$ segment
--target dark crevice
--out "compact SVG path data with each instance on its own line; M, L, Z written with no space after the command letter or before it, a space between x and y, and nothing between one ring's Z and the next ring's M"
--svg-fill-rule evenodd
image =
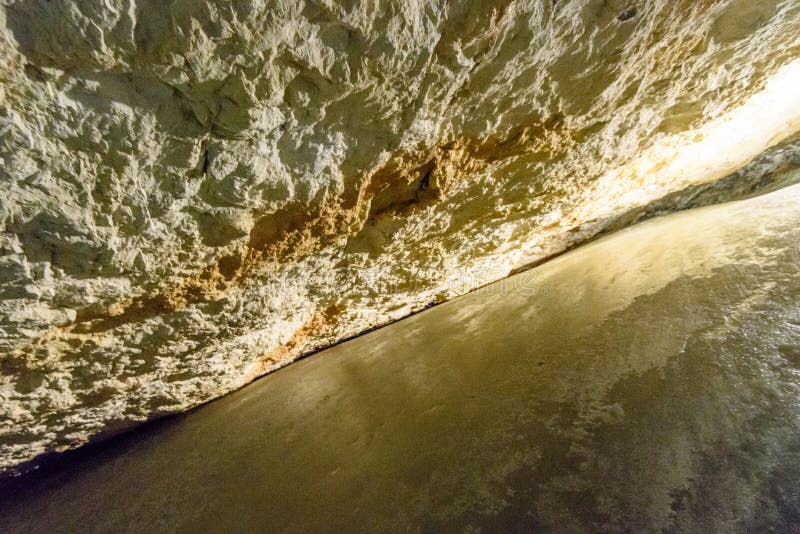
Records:
M625 22L632 19L636 16L638 11L636 7L631 7L623 11L618 17L619 22Z
M202 175L206 175L208 170L209 164L209 153L208 149L205 149L203 154L202 165L201 171Z

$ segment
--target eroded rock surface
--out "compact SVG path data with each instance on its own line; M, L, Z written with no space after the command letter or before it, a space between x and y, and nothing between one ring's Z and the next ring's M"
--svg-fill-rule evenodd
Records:
M715 154L732 153L715 163L679 158L736 123L731 113L797 98L779 98L800 57L800 4L794 1L594 0L359 2L224 0L3 1L0 10L0 369L0 467L10 467L45 451L80 445L93 435L157 415L185 409L225 393L312 350L472 289L635 217L629 214L671 194L657 209L667 211L688 201L676 192L721 178L797 129L798 109L752 114L765 122L735 133L754 140L741 150L717 143ZM790 157L765 174L790 172L798 162Z

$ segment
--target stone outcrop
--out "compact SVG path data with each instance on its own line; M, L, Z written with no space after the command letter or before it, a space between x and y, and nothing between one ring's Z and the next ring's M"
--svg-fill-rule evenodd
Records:
M309 352L478 287L637 217L658 199L660 212L685 205L681 191L715 182L800 128L793 81L800 80L800 4L794 1L696 0L323 1L195 0L3 0L0 9L0 432L0 467L7 468L47 451L63 449L148 418L185 409L226 393Z

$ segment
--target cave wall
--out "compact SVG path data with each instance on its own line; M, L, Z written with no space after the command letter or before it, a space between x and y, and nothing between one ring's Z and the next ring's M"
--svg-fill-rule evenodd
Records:
M184 410L232 390L309 352L494 281L634 217L623 216L666 196L659 209L681 206L679 191L727 175L798 128L800 123L777 116L768 135L715 166L670 166L682 147L724 128L729 116L770 87L769 83L800 55L800 3L795 1L697 0L292 1L226 0L3 1L0 12L0 468L8 468L46 451L62 449L154 416Z

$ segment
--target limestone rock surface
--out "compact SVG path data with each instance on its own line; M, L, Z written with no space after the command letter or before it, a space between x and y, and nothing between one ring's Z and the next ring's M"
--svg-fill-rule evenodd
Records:
M42 453L76 446L91 438L158 415L184 410L230 391L309 352L493 281L608 229L636 219L658 200L658 212L687 206L687 187L706 187L800 129L797 88L800 51L800 3L794 0L465 0L343 1L305 0L5 0L0 3L0 469L7 470ZM798 165L796 145L789 142L758 161L754 182L740 171L714 199L773 175L790 180Z

